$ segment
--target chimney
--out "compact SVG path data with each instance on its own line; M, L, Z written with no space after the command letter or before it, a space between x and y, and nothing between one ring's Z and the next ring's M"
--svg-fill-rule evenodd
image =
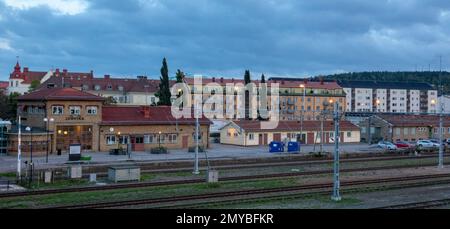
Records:
M68 71L67 69L63 69L63 74L66 75L67 75Z
M60 74L60 69L58 68L56 68L55 73L56 76L59 76Z
M232 82L234 82L234 78L232 78Z
M320 77L320 84L323 85L324 85L324 81L323 77Z
M212 82L215 82L215 77L212 77Z
M308 81L307 80L306 78L303 80L305 85L306 85Z
M222 76L220 79L221 84L222 83L223 83L224 80Z
M24 73L25 73L29 72L29 68L28 67L24 67Z
M104 75L104 79L110 79L110 75Z
M283 80L282 80L281 83L283 86L285 81Z

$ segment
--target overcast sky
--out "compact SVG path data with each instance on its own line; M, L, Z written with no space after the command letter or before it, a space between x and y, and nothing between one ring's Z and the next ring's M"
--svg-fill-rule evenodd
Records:
M87 72L92 69L96 75L131 76L141 75L158 76L162 58L167 57L171 76L179 68L190 74L215 75L242 77L245 69L250 69L256 79L263 72L269 76L306 76L351 71L394 70L420 70L437 69L439 65L439 55L443 55L443 65L446 70L450 64L450 0L424 0L339 0L164 0L0 0L0 79L6 80L18 56L22 65L34 70L46 71L52 68L67 68L71 71Z

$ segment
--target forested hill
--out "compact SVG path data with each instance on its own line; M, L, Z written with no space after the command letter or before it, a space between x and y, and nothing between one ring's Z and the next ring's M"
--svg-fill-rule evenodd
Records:
M382 81L397 82L421 82L428 83L432 85L437 89L439 82L439 72L435 71L426 71L424 72L362 72L346 73L324 76L324 79L331 80L354 80L373 81L377 81L384 82ZM450 94L450 72L441 72L441 81L443 86L443 90L444 94Z

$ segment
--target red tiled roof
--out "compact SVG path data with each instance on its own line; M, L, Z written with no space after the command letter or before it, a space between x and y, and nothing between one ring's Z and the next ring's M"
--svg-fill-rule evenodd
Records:
M43 101L53 100L58 101L62 100L81 101L103 101L105 98L97 96L84 92L71 88L52 88L50 89L43 89L37 90L19 97L18 98L19 101L40 101L45 100Z
M418 127L439 126L439 116L437 115L416 115L412 114L408 115L395 115L385 114L381 114L377 116L379 117L386 121L394 126L409 127ZM444 122L444 126L450 126L450 116L447 116L443 117Z
M9 82L5 81L0 81L0 89L7 89L9 85Z
M99 91L119 91L119 87L123 87L123 92L139 92L154 93L158 91L160 82L159 80L140 78L142 79L124 78L84 78L80 77L70 78L64 77L64 84L69 87L79 88L83 90L90 91L96 91L95 87L99 86ZM62 87L62 81L61 77L52 76L52 77L41 85L40 88L47 88L48 84L52 84L56 87ZM170 84L173 85L176 81L171 81ZM111 89L108 89L110 85Z
M240 120L242 121L233 121L236 125L248 132L265 132L284 131L288 132L289 131L293 131L297 132L301 130L301 121L279 121L278 126L274 129L261 129L261 121ZM321 123L320 121L303 121L303 131L319 131ZM358 131L360 128L348 121L340 121L340 131ZM334 121L324 121L324 131L334 131Z
M167 125L186 124L195 124L195 119L192 115L192 118L185 118L175 119L172 115L170 106L107 106L102 108L102 125L133 125L156 124ZM205 124L210 125L212 122L205 117L201 117L203 118L199 118L199 124ZM145 117L144 109L148 109L149 113L149 116Z
M10 74L10 79L21 79L25 80L21 83L26 84L31 84L33 81L38 80L36 81L41 81L43 77L48 73L46 72L32 71L28 71L26 72L14 72Z

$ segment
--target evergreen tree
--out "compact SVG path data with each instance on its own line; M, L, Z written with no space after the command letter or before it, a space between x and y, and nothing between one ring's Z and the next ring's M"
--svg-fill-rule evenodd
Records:
M169 106L171 105L171 94L170 90L167 62L165 57L163 60L163 65L161 69L161 75L160 79L159 90L155 95L159 98L158 105L162 105Z
M261 79L261 83L266 83L265 79L265 75L263 74L262 73Z
M38 80L34 80L30 83L32 84L29 86L29 92L31 92L37 89L40 85L40 81Z
M183 78L185 77L184 71L183 73L179 68L176 73L176 81L177 83L181 83L183 82Z
M248 70L246 70L245 73L244 78L245 84L247 84L251 83L250 71Z

